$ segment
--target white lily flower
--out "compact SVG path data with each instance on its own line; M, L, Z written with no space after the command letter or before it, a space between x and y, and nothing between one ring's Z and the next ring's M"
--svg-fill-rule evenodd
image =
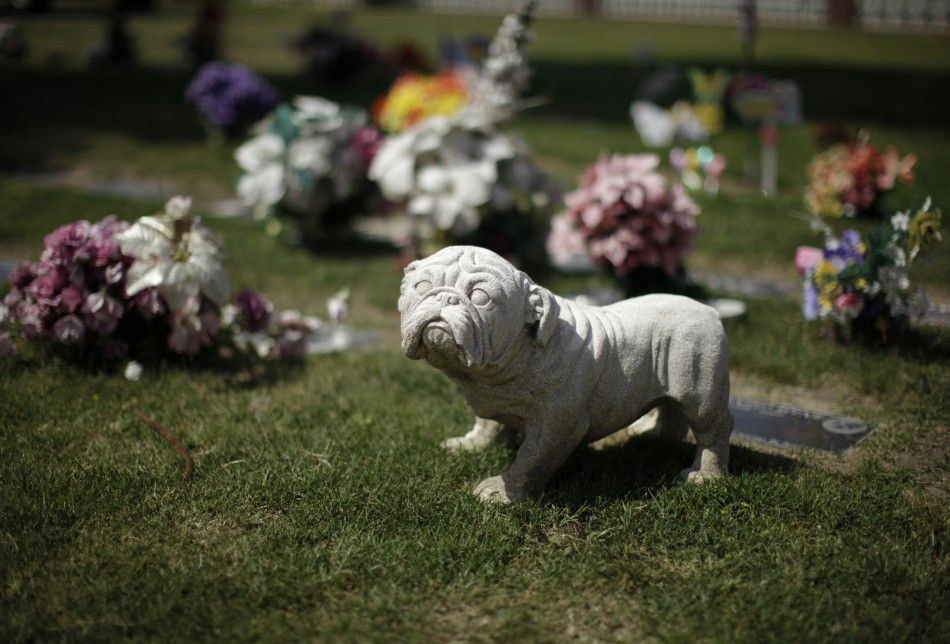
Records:
M240 200L247 206L254 206L259 204L269 206L279 203L286 193L287 189L285 181L285 171L282 165L274 163L267 166L260 171L243 175L239 180L237 188L237 194Z
M251 350L260 358L269 358L274 352L276 344L274 339L269 335L267 331L260 331L252 333L242 331L234 334L234 342L236 347L241 351L246 353Z
M297 96L293 101L293 105L296 111L294 115L294 121L299 127L312 126L319 131L328 132L340 128L344 122L340 105L321 97L313 96Z
M370 166L368 173L369 178L378 183L383 195L391 201L400 201L410 196L413 192L415 157L414 145L416 134L416 128L411 128L400 134L387 138L379 150Z
M134 259L127 273L126 292L130 297L147 288L156 287L172 312L182 310L196 302L201 293L217 305L225 304L230 293L227 276L221 264L222 242L196 218L188 218L187 211L173 210L162 215L142 217L126 230L116 235L115 239L121 251ZM183 202L170 202L170 206L179 206Z
M184 219L189 216L189 213L192 206L192 198L179 195L168 200L165 207L165 212L167 216L174 220Z
M282 159L285 151L285 141L278 135L270 132L266 132L251 139L237 148L235 152L235 159L240 167L247 172L256 172L267 166Z
M903 315L907 310L905 303L905 294L910 287L910 281L904 269L894 266L887 266L881 268L878 275L881 288L884 294L887 305L893 315Z
M238 182L237 193L243 203L250 206L261 204L269 207L279 202L286 193L284 158L286 147L282 137L269 132L257 136L238 147L235 152L235 158L239 165L245 172Z
M296 141L291 144L288 153L288 162L291 167L298 170L305 170L316 176L325 176L332 170L333 166L331 159L333 148L333 142L325 138L308 138Z

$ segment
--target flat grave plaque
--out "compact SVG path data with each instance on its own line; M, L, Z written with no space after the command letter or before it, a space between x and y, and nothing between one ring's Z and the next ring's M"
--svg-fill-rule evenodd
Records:
M733 398L729 405L735 421L734 436L775 447L786 449L798 449L807 448L840 454L858 443L871 431L866 422L858 418L831 416L786 406L743 399Z

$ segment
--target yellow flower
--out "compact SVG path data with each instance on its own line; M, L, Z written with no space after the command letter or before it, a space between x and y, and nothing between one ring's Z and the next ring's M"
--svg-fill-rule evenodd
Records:
M815 284L819 291L819 303L823 297L832 300L839 290L839 285L837 280L838 270L835 265L826 260L822 260L817 265L815 269L814 278Z
M835 193L822 187L812 185L807 188L806 195L806 203L811 213L825 219L832 218L839 218L845 215L843 204L837 197Z
M378 101L374 109L376 119L385 130L392 132L400 132L420 121L433 116L449 116L464 106L468 100L467 89L460 75L452 70L431 76L412 74L404 75L395 82L387 95Z
M915 253L919 250L941 240L941 235L940 231L942 214L939 210L922 210L916 214L909 224L908 229L908 248Z

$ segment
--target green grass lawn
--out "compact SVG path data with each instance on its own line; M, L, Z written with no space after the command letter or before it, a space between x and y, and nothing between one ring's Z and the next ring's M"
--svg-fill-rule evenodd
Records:
M513 453L501 445L478 455L450 457L438 449L440 439L465 430L471 415L449 381L428 366L406 360L398 350L395 298L400 275L392 255L366 257L357 262L287 248L247 223L211 221L229 246L234 286L259 285L281 305L321 314L324 298L347 283L353 286L355 323L380 333L380 347L351 354L310 358L301 366L276 367L252 382L211 365L192 371L179 364L150 365L138 384L31 350L0 364L0 640L44 639L352 639L429 641L523 639L684 640L702 636L717 641L937 640L944 629L948 588L947 438L950 332L923 331L886 353L834 345L805 324L792 304L753 302L748 320L729 328L736 377L831 394L842 411L867 417L878 429L844 460L805 454L794 460L742 447L734 449L733 478L700 487L683 484L675 474L692 459L689 446L643 438L601 453L585 449L573 456L542 498L509 508L484 507L469 494L476 481L503 469ZM0 252L38 253L40 235L62 222L114 212L131 219L159 206L6 182L0 184ZM196 460L192 484L181 484L181 465L171 448L135 418L138 408L177 432Z
M805 453L787 457L741 446L733 450L733 477L704 486L687 486L675 476L693 457L690 446L642 438L605 451L578 450L541 498L507 508L483 507L469 493L477 481L502 471L514 453L500 445L481 454L450 457L439 449L441 439L467 430L471 413L446 377L400 354L395 303L400 277L395 254L354 248L311 253L267 236L251 222L206 220L227 242L232 285L257 287L281 306L323 316L326 298L346 285L353 289L353 324L379 335L375 348L267 368L252 378L217 364L151 363L139 383L32 349L0 363L0 641L138 639L164 640L541 641L944 641L950 592L950 459L950 331L919 327L887 351L835 344L804 322L794 302L750 301L748 317L728 326L735 391L867 418L876 431L842 458ZM207 198L229 195L236 175L229 144L212 145L182 95L189 78L173 45L190 21L190 9L171 3L159 14L134 18L145 69L83 72L80 57L99 37L102 26L83 13L56 13L24 21L34 51L26 65L0 67L0 257L36 257L44 234L62 223L114 213L131 220L161 206L24 183L11 173L58 170L79 178L148 180ZM808 123L782 132L780 194L767 200L743 183L739 160L756 147L751 134L734 128L714 141L734 162L722 197L704 202L694 266L792 279L795 246L818 241L789 211L801 209L802 169L815 150L816 123L829 119L872 128L874 141L920 155L919 182L889 199L895 208L929 195L948 205L950 51L946 37L765 29L759 53L766 73L800 80ZM634 42L650 39L664 60L738 66L734 28L542 19L537 24L535 89L552 100L514 123L548 168L569 182L601 151L643 150L625 112L635 84L629 65ZM302 8L234 6L228 30L228 51L268 75L286 94L315 93L364 105L386 87L386 79L373 74L345 88L320 88L298 74L298 62L280 46L303 26L327 15ZM377 11L355 13L354 25L386 43L412 37L431 50L442 33L493 32L498 19ZM134 415L139 409L175 431L195 459L194 479L186 486L175 451ZM948 293L950 254L939 249L920 277L932 290ZM578 281L551 275L548 285L565 292Z

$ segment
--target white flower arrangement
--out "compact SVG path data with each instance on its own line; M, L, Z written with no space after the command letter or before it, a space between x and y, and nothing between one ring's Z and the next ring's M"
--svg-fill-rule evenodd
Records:
M368 171L370 178L378 182L384 197L392 201L407 202L409 213L427 219L439 230L465 234L475 229L480 221L479 209L489 203L499 178L499 162L515 158L517 152L516 143L503 134L470 129L451 119L435 116L398 135L388 138Z
M255 136L236 149L234 158L244 173L237 186L238 197L259 218L266 218L278 206L303 217L320 218L327 210L358 195L365 186L366 169L368 165L367 149L360 144L361 137L376 132L367 126L368 118L363 110L342 106L319 97L299 96L290 104L281 105L269 116L254 127Z
M505 211L526 203L528 208L546 207L557 190L531 161L526 145L518 139L498 131L497 127L514 116L521 107L519 97L531 76L522 48L529 39L527 28L536 2L529 0L520 13L506 16L480 70L468 83L472 89L470 102L451 116L432 116L385 140L369 169L369 178L378 183L384 197L391 201L405 203L410 214L416 217L423 235L436 231L465 236L475 230L488 213Z

